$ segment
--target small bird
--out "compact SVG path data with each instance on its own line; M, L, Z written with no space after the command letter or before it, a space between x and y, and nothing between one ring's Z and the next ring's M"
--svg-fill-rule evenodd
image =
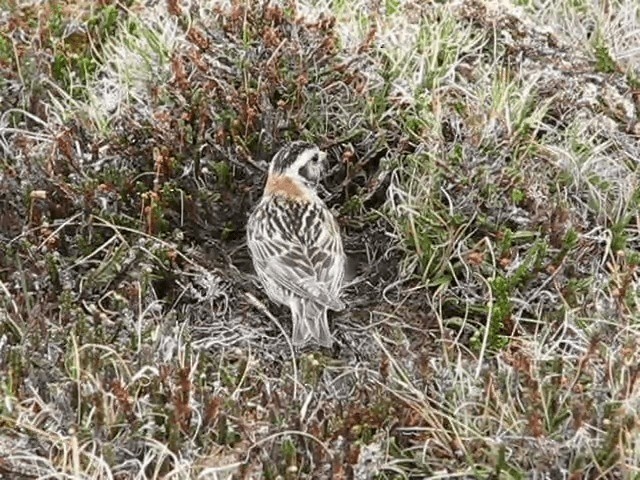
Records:
M262 197L247 221L247 241L257 275L264 289L271 300L290 309L293 323L292 342L297 347L303 346L312 340L325 347L331 347L333 341L328 325L327 310L341 311L346 307L340 297L343 284L346 257L344 253L339 225L332 214L316 192L316 188L327 167L327 155L315 145L304 141L294 141L281 148L272 159Z

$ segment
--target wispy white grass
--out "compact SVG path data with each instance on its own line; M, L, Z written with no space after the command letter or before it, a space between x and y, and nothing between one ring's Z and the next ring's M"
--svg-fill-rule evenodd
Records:
M635 70L637 75L640 62L640 5L633 0L615 0L611 1L589 0L572 1L564 0L531 0L526 3L526 9L534 13L540 24L549 26L556 35L560 35L567 39L569 43L577 46L581 49L587 48L586 53L593 57L593 48L599 40L603 41L613 59L619 62L622 67Z
M619 391L628 373L606 367L616 363L623 345L634 335L618 326L621 339L600 343L595 337L616 327L616 322L630 323L637 313L618 319L608 283L617 277L608 269L615 256L609 247L613 225L638 209L633 196L637 189L636 147L630 136L620 133L620 121L626 122L636 112L631 99L618 88L604 87L604 101L599 80L585 79L572 84L571 98L576 99L563 120L572 119L562 129L549 124L548 113L568 96L539 99L538 89L573 73L524 57L521 66L502 71L485 50L472 78L448 77L446 68L438 72L435 84L455 83L461 93L461 157L470 154L469 143L494 150L495 164L487 163L486 169L498 173L503 157L520 151L523 157L510 160L529 186L546 185L544 196L537 204L541 210L559 200L568 203L577 222L597 218L601 235L585 232L583 240L592 243L588 254L594 258L580 274L593 277L588 301L581 311L568 309L559 325L533 303L560 300L553 277L516 299L512 292L509 301L523 304L511 319L519 330L504 351L490 358L483 343L480 352L469 349L459 336L448 339L446 326L459 324L468 329L467 319L443 318L439 304L445 299L458 298L474 308L473 294L456 288L462 282L469 288L473 284L441 262L464 262L463 253L456 259L452 252L475 251L484 245L465 245L466 235L456 236L446 226L468 204L445 187L449 173L441 168L450 158L438 162L432 155L405 158L392 177L388 206L400 221L399 236L411 239L409 271L422 270L455 276L441 284L433 294L433 307L443 334L440 358L433 361L432 405L420 387L406 382L412 373L404 371L398 390L420 406L429 422L434 414L446 419L449 433L457 432L466 455L475 458L468 449L475 439L486 445L503 446L509 452L504 461L525 471L536 466L525 458L529 455L569 473L580 464L566 465L563 452L570 451L597 472L601 452L611 448L601 422L617 422L618 418L604 419L605 404L619 404L615 395L604 393ZM565 42L576 60L596 57L585 23L567 2L533 2L537 13L543 12L543 22L503 2L488 6L497 24L509 16L522 20L523 43L537 48L526 34L553 33ZM619 46L636 35L639 27L636 4L614 1L606 14L591 4L588 9L617 61L636 54ZM618 468L633 469L636 460L635 441L618 444L629 452L616 463ZM441 112L454 107L450 99L431 96L425 110ZM409 41L400 65L416 66L412 61L421 52ZM452 56L451 65L462 65L461 53L474 44L462 42ZM483 276L499 270L494 261L483 260ZM430 29L437 34L427 45L434 49L444 31L435 26ZM637 403L637 389L635 385L621 405ZM452 38L463 39L464 24L455 23ZM485 170L470 171L470 190L483 179L474 175ZM555 174L537 154L546 152L556 169ZM503 31L504 43L517 47L519 40ZM560 171L571 181L563 187L554 184ZM498 458L487 453L478 464L492 465ZM432 136L431 152L440 152L439 136ZM522 263L512 258L507 274L516 272ZM498 299L489 297L487 318L497 306ZM636 281L630 282L631 295L637 299ZM502 56L504 45L492 51L496 57ZM538 131L546 133L542 140L532 140ZM615 106L601 114L602 103ZM479 326L487 341L488 325ZM439 203L443 194L453 206ZM634 427L624 427L625 435L635 431ZM494 192L498 204L501 193L499 189ZM437 116L435 123L452 115ZM585 28L573 30L574 22ZM402 70L400 78L406 79L408 73ZM584 409L580 420L575 412ZM523 226L532 220L525 216ZM557 162L562 155L568 162ZM465 265L467 273L475 267Z
M96 74L95 79L88 87L88 104L85 108L91 119L98 127L107 126L111 118L117 118L132 109L143 116L151 117L152 88L159 88L172 78L171 57L181 40L182 33L177 24L177 20L157 5L129 18L125 25L121 25L118 33L109 39L103 47L99 58L101 65Z

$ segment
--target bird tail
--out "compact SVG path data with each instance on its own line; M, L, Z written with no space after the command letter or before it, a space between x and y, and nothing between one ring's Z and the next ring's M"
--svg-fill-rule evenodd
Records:
M292 309L293 330L292 335L292 343L296 346L303 346L311 340L315 340L320 346L331 348L333 341L329 328L326 308L314 302L304 301L298 301L296 307Z

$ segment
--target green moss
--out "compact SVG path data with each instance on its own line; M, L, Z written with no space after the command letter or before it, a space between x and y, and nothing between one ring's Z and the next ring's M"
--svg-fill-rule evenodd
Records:
M519 267L515 271L509 279L509 285L510 289L522 288L526 286L526 283L532 279L542 269L544 261L546 257L548 246L545 241L536 241L528 251L524 259Z
M362 214L365 210L363 201L361 197L356 194L347 199L343 204L340 210L342 215L352 216L356 216Z
M526 195L524 191L518 188L515 188L511 190L511 197L512 201L515 205L519 205L526 199Z
M490 351L500 351L507 345L509 341L508 337L504 335L505 325L505 321L512 315L512 308L510 296L511 292L509 280L503 276L499 276L490 282L491 294L493 298L493 302L490 319L488 317L488 324L484 328L488 329L487 344ZM473 337L471 341L471 345L476 351L480 350L484 334L480 334Z
M49 17L49 28L53 36L59 38L63 36L65 27L64 16L61 3L57 2L53 2L51 13Z
M213 164L213 169L216 175L216 178L219 184L225 188L231 188L233 185L233 177L232 173L231 168L228 162L224 161L218 161Z
M296 465L297 454L297 450L296 446L292 440L287 438L282 443L281 450L282 448L282 454L285 460L287 466Z
M616 62L611 55L605 39L601 31L598 30L594 37L594 52L596 60L596 67L598 71L608 74L616 72L618 69Z
M104 39L115 34L121 18L119 11L115 5L106 5L98 10L87 22L89 27L98 34L101 39Z
M11 41L6 35L0 34L0 65L4 63L10 65L13 63L14 56L13 51L13 47ZM0 82L0 88L2 85Z

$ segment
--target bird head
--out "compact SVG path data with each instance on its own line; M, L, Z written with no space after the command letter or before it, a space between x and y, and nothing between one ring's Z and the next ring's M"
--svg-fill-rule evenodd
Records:
M269 175L274 176L278 175L287 176L298 179L308 185L314 185L318 183L320 179L327 169L328 165L326 153L322 151L314 144L302 141L293 141L281 148L274 156L271 162L269 170Z

